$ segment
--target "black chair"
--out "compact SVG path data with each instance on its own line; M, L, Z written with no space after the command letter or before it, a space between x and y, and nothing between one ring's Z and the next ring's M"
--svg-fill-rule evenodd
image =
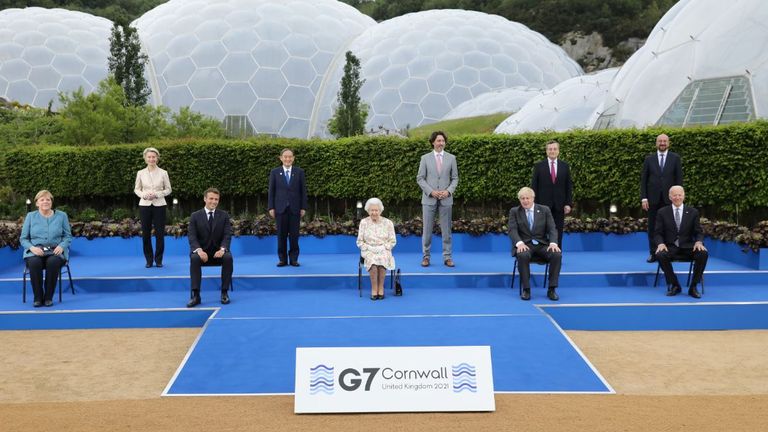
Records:
M549 261L543 258L536 256L531 257L531 263L545 266L544 280L541 285L546 287L548 278ZM518 263L518 259L517 256L514 256L515 262L514 260L512 279L511 283L510 288L514 289L514 285ZM520 280L519 287L519 294L522 295L522 283Z
M364 266L364 258L360 255L358 262L358 287L359 297L362 297L362 270ZM395 278L396 270L390 270L390 290L394 292L394 282Z
M58 286L59 302L62 303L62 287L63 273L66 271L68 277L70 289L72 294L74 295L75 291L71 276L69 261L65 261L64 265L61 268L58 279ZM23 303L26 303L27 291L26 287L27 283L27 277L29 274L29 269L25 260L25 268L23 274L23 286L22 290L23 298Z
M694 266L694 258L688 259L676 259L671 261L672 263L677 262L686 262L690 263L685 286L688 287L690 283ZM657 264L657 269L654 282L654 287L657 287L661 269L660 263ZM704 276L703 273L700 281L701 287L701 291L702 295L705 291L704 282Z

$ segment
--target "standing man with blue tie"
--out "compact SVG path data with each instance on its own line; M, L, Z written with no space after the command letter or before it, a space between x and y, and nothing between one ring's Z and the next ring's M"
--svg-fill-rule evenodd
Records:
M455 263L452 259L452 214L453 194L458 184L459 178L456 160L455 156L444 151L448 139L443 131L436 131L431 134L429 140L433 147L434 151L422 156L416 179L418 185L423 190L421 201L423 212L423 228L422 239L423 259L421 265L427 267L430 263L432 233L436 214L439 214L439 220L442 238L442 248L444 264L448 267L454 267Z
M561 250L555 241L557 237L557 230L549 207L534 203L535 193L531 188L524 187L517 193L520 205L512 208L509 213L509 234L513 247L513 255L517 257L522 289L521 300L530 300L530 260L535 256L545 259L549 262L549 283L547 297L553 301L559 300L556 290L558 284L562 258Z
M657 135L656 142L657 152L651 154L646 157L642 168L640 185L642 209L648 212L648 234L650 255L646 262L656 262L656 244L654 238L656 216L659 209L671 203L668 196L669 190L673 185L683 185L683 174L680 157L676 153L669 151L670 143L669 137L665 134Z
M269 177L268 200L269 215L276 220L278 235L278 267L283 267L289 264L298 267L299 247L299 231L301 218L305 215L308 199L304 172L300 167L294 166L294 152L290 149L286 148L281 151L280 158L282 166L272 170ZM287 248L288 239L290 239L290 249Z
M554 140L550 140L545 147L547 158L535 165L531 186L535 194L535 202L546 206L550 208L558 232L557 243L562 249L564 222L565 215L571 212L573 205L573 184L568 164L558 158L559 154L559 143Z

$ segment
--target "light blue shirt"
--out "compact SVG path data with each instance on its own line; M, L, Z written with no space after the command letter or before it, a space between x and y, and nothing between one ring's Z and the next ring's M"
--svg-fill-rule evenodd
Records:
M20 243L24 252L23 258L31 257L35 255L30 251L30 247L41 245L61 246L64 250L62 255L67 261L69 258L69 249L72 239L70 227L67 214L61 211L56 211L49 217L43 216L39 211L35 210L27 214L24 220L21 234Z

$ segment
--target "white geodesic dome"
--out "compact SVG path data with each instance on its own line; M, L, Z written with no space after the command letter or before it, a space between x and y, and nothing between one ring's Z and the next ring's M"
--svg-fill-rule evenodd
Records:
M58 107L58 92L70 92L82 87L85 93L90 93L107 74L107 61L109 54L109 40L112 24L109 20L84 13L60 9L48 9L32 7L21 9L13 8L0 11L0 97L43 108L51 101Z
M577 128L591 129L600 114L612 80L618 72L618 68L611 68L592 74L572 78L561 83L551 89L541 91L539 95L531 99L517 112L505 120L496 128L495 133L513 134L548 130L557 131L564 131Z
M150 79L154 102L175 109L183 106L245 128L251 132L293 137L307 137L317 95L335 58L339 56L343 59L344 49L353 38L376 22L349 5L333 0L172 0L148 12L134 22L150 61Z
M361 97L370 107L367 128L403 129L407 126L414 127L440 120L455 107L468 100L490 91L518 86L549 88L564 80L581 74L582 70L561 48L548 41L545 37L521 24L513 22L499 16L464 10L428 10L394 18L369 28L354 41L349 48L361 61L362 76L366 81L361 90ZM332 114L342 74L343 62L339 63L331 76L328 87L323 91L319 114L311 129L313 135L325 136L327 122Z
M503 113L514 113L518 111L532 98L540 94L541 89L529 87L515 87L507 89L490 91L462 103L445 115L443 120L466 118L488 115Z
M680 125L719 124L768 116L768 8L763 0L735 0L726 2L715 0L681 0L667 12L651 32L645 45L632 56L621 69L614 80L606 100L603 114L597 123L596 128L617 127L641 127L658 124Z

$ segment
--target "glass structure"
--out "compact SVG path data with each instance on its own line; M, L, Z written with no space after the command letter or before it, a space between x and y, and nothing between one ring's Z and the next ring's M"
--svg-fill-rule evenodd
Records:
M595 127L643 127L651 125L676 125L719 124L765 117L768 112L768 25L768 9L764 2L749 0L736 0L725 2L714 0L681 0L666 13L652 31L645 45L627 61L615 78L605 102L605 111Z
M514 113L520 110L524 104L534 97L540 94L541 89L529 87L514 87L509 89L491 91L464 102L452 110L443 118L445 120L482 116L502 113Z
M495 133L513 134L548 130L557 131L562 131L579 128L584 129L592 129L602 109L604 101L612 80L618 71L618 67L591 74L569 79L548 90L541 91L539 95L531 99L516 113L510 116L496 128Z
M107 61L109 54L109 41L112 25L112 21L83 13L61 9L48 9L32 7L21 9L12 8L0 11L0 97L38 107L46 107L53 101L53 108L59 107L58 92L69 92L82 88L88 94L107 76Z

